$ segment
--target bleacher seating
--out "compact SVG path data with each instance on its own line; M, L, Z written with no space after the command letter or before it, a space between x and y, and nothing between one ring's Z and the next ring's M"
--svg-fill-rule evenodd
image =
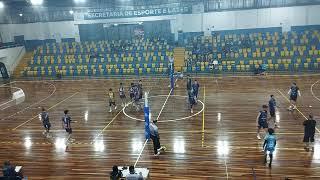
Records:
M123 41L109 41L90 42L78 43L74 42L52 43L47 43L34 50L34 55L29 64L21 73L24 76L31 76L35 77L48 76L56 76L58 72L64 76L99 76L124 75L137 74L135 75L150 74L163 74L167 72L168 57L173 54L173 47L164 40L162 39L147 39L145 40Z
M283 32L279 31L250 32L246 33L234 31L230 33L220 32L222 33L216 33L211 36L206 37L202 35L198 36L189 37L185 40L186 44L185 61L186 66L185 71L190 72L211 72L208 65L210 60L216 59L220 62L219 69L220 72L253 72L256 67L257 69L258 64L267 64L268 71L315 71L319 69L320 57L320 46L319 42L320 38L320 29L304 30L300 31Z
M267 64L267 72L286 72L309 71L315 71L319 70L320 56L320 29L318 26L310 28L305 27L293 27L291 32L282 32L280 28L272 28L213 32L212 36L204 36L203 33L194 33L186 34L183 40L185 48L185 66L182 71L190 73L207 73L212 71L209 66L210 61L216 58L219 62L219 67L215 72L231 73L240 72L252 72L261 64ZM29 64L21 73L22 76L32 77L51 76L56 76L58 72L63 76L101 76L124 75L136 75L159 74L164 75L167 71L168 57L172 55L174 47L167 43L165 39L153 38L155 39L135 40L103 41L95 42L65 42L59 43L49 42L41 46L34 50L34 55Z

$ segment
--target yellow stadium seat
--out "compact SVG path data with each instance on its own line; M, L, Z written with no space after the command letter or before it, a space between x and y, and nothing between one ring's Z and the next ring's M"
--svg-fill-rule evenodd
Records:
M231 69L231 65L228 65L227 68L229 72Z

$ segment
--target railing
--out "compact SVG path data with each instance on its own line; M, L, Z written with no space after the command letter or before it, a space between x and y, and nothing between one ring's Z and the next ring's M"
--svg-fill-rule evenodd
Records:
M14 70L20 62L22 58L23 58L21 54L23 53L21 52L25 52L25 47L21 48L18 54L14 59L15 59L15 62L11 65L10 69L11 67L10 73L8 74L12 75L14 71ZM20 60L17 60L18 59Z
M23 46L25 45L19 44L12 44L8 45L4 45L2 46L1 44L0 49L4 49L18 47Z

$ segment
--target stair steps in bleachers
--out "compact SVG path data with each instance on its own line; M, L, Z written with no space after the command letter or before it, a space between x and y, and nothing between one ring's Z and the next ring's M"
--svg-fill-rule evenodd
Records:
M184 61L185 57L185 48L181 47L176 47L178 48L174 48L174 59L175 71L181 71L185 65Z
M26 53L22 59L16 67L13 72L13 76L14 78L18 78L21 77L21 73L24 69L24 68L28 66L28 63L33 56L33 52L26 52Z

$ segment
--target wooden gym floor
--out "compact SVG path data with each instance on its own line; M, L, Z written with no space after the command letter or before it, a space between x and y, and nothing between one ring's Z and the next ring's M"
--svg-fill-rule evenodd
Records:
M133 165L150 168L150 179L241 179L246 180L253 179L254 172L258 179L283 179L287 177L294 179L320 179L319 163L320 159L319 130L316 134L315 153L304 151L302 141L304 116L311 112L319 117L320 103L320 76L312 76L232 77L218 78L198 78L201 88L199 95L200 102L195 109L196 116L191 116L186 104L185 80L178 80L179 87L174 92L174 96L169 96L168 79L158 79L152 78L143 80L144 89L150 91L150 99L152 118L157 119L162 145L167 146L167 151L158 157L153 156L152 141L147 142L145 146L144 131L144 123L135 119L143 119L143 112L138 113L129 108L125 108L125 115L120 107L112 113L108 112L106 92L110 88L118 89L119 80L40 81L15 81L7 85L0 86L0 150L0 161L9 160L14 164L23 166L25 176L32 180L43 179L108 179L108 175L113 165ZM256 127L255 120L260 107L268 102L269 94L274 94L277 101L280 106L278 116L280 127L276 132L278 139L277 149L275 153L272 170L263 164L262 141L256 140ZM61 117L65 109L69 110L74 123L72 122L74 143L65 151L64 141L68 136L61 126ZM298 99L298 111L289 112L285 109L290 105L286 95L292 81L296 81L302 92L302 98ZM48 139L42 134L43 128L38 116L42 106L48 109L52 126L52 138ZM26 95L24 103L16 105L3 105L18 88L22 88ZM134 80L124 80L127 87Z

